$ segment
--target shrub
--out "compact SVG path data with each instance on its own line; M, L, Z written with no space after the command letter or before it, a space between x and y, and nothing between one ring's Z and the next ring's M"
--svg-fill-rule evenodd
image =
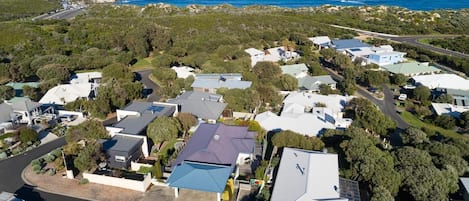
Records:
M0 160L3 159L7 158L8 156L6 152L0 152Z
M62 151L60 149L56 149L50 152L50 154L54 156L55 156L55 158L63 157L62 156Z
M79 183L81 185L88 184L89 182L89 180L85 178L82 178Z
M36 159L31 161L31 166L40 165L43 163L39 160L41 159Z
M48 154L43 157L46 163L50 163L54 161L56 158L55 156L49 153L50 154Z
M48 172L49 175L52 176L56 174L56 170L53 168L51 168Z
M151 167L141 166L137 172L139 173L146 174L152 172L153 172L154 167L153 166Z

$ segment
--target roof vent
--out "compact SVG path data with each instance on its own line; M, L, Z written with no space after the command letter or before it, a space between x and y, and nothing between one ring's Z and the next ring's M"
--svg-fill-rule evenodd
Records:
M213 137L214 140L219 141L220 137L218 134L215 134Z

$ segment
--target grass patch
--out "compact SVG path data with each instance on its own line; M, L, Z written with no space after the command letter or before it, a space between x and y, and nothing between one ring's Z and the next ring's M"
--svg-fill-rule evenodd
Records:
M422 39L418 39L417 42L424 44L430 45L430 42L433 40L429 38L420 38Z
M153 58L147 57L149 58L137 59L137 62L131 67L132 71L138 71L142 70L153 69L153 66L151 64L151 59Z
M465 137L452 130L445 129L422 121L416 117L416 116L409 112L405 111L402 111L400 117L401 115L402 119L412 126L422 129L423 128L429 129L439 133L444 136L448 138L458 139L463 138Z
M167 157L172 153L172 149L174 149L174 146L177 141L177 139L174 139L170 140L171 141L165 143L164 147L159 150L158 152L158 156L163 158Z

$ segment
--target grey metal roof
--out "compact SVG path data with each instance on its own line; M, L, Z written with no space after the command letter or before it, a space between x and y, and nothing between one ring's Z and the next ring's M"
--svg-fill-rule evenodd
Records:
M219 95L210 93L189 91L190 92L186 92L177 98L169 101L168 102L180 105L180 112L191 113L200 118L205 119L218 119L228 104L217 101L222 97Z
M12 104L13 110L18 111L30 111L35 109L41 106L43 104L36 102L30 100L30 99L26 99L23 101L15 102Z
M121 131L121 133L137 135L141 134L148 125L150 123L155 119L160 116L171 116L176 110L175 106L171 106L149 102L140 102L134 101L122 110L139 112L140 114L139 116L135 116L131 115L127 116L113 126L125 129Z
M452 89L446 89L447 94L451 95L464 96L468 96L469 98L469 90Z
M134 147L139 146L144 142L141 138L129 137L120 135L116 135L110 139L107 140L102 143L103 144L102 148L103 150L107 150L120 151L127 152L131 151Z
M469 195L469 177L461 177L460 180L465 189L466 193L468 193Z
M324 75L322 76L306 76L302 78L298 79L298 85L300 89L313 90L319 90L319 86L322 84L336 84L337 82L333 80L331 76L329 75Z
M196 88L212 88L216 89L220 88L237 89L245 89L250 87L252 83L251 81L231 80L227 80L209 79L196 79L191 86L191 87Z
M344 39L340 40L332 40L332 47L335 49L346 49L355 48L366 47L370 47L370 45L363 43L360 40L356 39Z
M196 74L195 80L196 79L213 79L217 80L221 78L222 77L227 80L234 79L241 80L242 78L242 74L238 73L225 73L221 74L217 73L213 73L211 74Z

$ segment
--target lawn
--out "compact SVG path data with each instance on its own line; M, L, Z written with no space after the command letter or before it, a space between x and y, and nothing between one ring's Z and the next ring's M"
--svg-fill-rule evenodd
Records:
M131 69L133 70L131 71L138 71L142 70L151 69L153 68L151 64L151 59L153 59L149 57L147 58L142 58L144 59L139 58L136 63L132 65Z
M423 128L424 127L428 129L433 130L437 132L446 137L450 138L459 139L457 138L461 138L465 137L452 130L445 129L422 121L419 119L414 115L409 112L405 111L404 110L401 114L402 119L408 123L412 126L419 128Z

